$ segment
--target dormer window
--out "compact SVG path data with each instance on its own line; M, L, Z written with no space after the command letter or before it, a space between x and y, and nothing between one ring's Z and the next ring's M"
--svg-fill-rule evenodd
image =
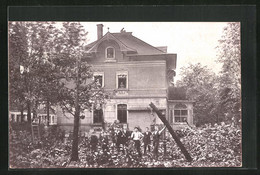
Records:
M106 50L106 58L109 59L115 59L115 49L112 47L108 47Z

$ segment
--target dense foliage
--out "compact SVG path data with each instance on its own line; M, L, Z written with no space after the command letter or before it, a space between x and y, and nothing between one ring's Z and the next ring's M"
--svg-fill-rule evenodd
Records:
M182 69L181 76L182 74L182 78L181 80L177 82L178 87L183 87L183 89L186 89L187 97L189 100L193 100L194 102L193 107L194 105L194 123L198 126L207 123L216 123L222 120L218 117L219 112L217 108L218 98L218 77L210 70L205 66L202 66L200 63L193 65L190 64Z
M181 78L176 84L177 86L187 90L187 98L194 101L194 123L198 126L208 123L218 123L223 121L227 122L231 122L233 118L238 125L241 118L241 68L240 27L239 23L228 23L226 27L223 30L223 35L219 40L219 44L216 48L218 58L217 62L222 65L221 71L217 74L212 70L207 67L200 64L192 64L182 67L180 74Z
M127 167L203 167L228 167L241 166L241 130L234 125L234 123L230 124L220 123L222 124L208 125L204 125L198 128L188 128L178 131L178 135L185 146L193 158L193 162L187 162L180 150L172 138L167 138L166 145L167 151L164 155L163 142L160 143L159 152L159 157L158 161L154 161L152 152L145 155L140 159L137 154L132 141L131 140L125 155L121 151L117 153L117 149L112 146L111 140L109 140L108 149L110 151L104 151L99 143L97 151L92 151L90 147L90 142L88 137L81 136L79 139L79 161L74 161L70 162L71 142L71 137L70 137L64 141L64 133L57 128L46 131L42 128L42 142L39 144L32 144L31 137L31 133L27 131L10 130L10 167L15 168L93 168L97 167L102 168Z
M79 124L80 116L86 109L90 109L93 104L102 104L106 95L103 90L93 79L93 73L90 66L87 62L88 56L85 51L85 47L87 38L87 33L82 25L78 22L65 22L61 23L49 22L9 22L9 69L10 105L11 111L18 107L22 114L26 107L29 126L31 123L31 111L36 117L40 104L46 109L47 117L49 121L49 114L53 107L60 106L64 113L69 113L74 116L74 134L72 154L72 160L78 160L78 142L77 138L79 130Z
M220 105L223 111L228 118L232 118L233 117L237 120L239 120L241 116L240 114L241 110L241 50L240 27L240 23L231 22L223 29L223 33L222 37L219 41L219 46L217 47L218 51L218 60L222 65L222 69L220 73L220 78L219 82L220 82L219 90L221 100Z

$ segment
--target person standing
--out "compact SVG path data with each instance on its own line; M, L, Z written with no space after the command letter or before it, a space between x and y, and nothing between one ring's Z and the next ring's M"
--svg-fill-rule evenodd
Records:
M156 160L158 159L158 155L159 141L161 133L163 132L166 127L165 125L159 132L159 130L158 126L155 126L155 130L152 134L153 138L153 144L154 148L153 150L154 156Z
M118 153L120 152L120 146L122 142L122 132L120 128L118 127L120 126L116 126L115 131L116 146Z
M135 127L133 133L132 131L131 137L133 140L135 144L135 147L138 153L139 157L142 157L142 154L140 149L141 143L141 139L143 138L143 134L140 132L138 127Z
M122 141L123 149L123 153L125 153L125 150L127 146L128 148L128 143L131 135L130 131L128 129L127 124L125 124L123 125L122 136Z
M107 134L103 129L100 134L100 137L99 138L101 147L104 153L107 154L108 151L109 153L109 146L108 148L109 143Z
M146 132L144 132L144 134L142 135L144 135L143 139L144 145L144 154L146 154L146 153L147 147L149 152L150 152L151 137L152 134L151 133L149 130L149 127L146 127Z

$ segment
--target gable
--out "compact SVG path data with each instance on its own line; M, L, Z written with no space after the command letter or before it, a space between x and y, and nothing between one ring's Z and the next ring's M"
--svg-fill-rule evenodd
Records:
M113 40L118 43L121 52L124 52L128 54L143 55L150 55L165 54L165 52L160 49L153 46L139 39L132 35L133 34L129 32L113 33L107 32L103 37L96 41L91 43L85 47L87 48L89 53L96 52L98 47L101 43L106 41L109 40Z
M94 53L92 52L96 53L99 46L99 45L103 43L103 42L112 41L116 42L119 46L121 52L132 52L136 53L136 50L129 47L123 43L114 36L109 32L107 32L106 35L105 35L101 38L95 42L92 43L86 46L88 54L89 53Z

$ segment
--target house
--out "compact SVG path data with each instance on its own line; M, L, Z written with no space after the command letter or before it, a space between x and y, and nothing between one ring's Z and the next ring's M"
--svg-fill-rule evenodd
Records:
M18 110L14 108L9 111L9 121L12 123L19 123L26 122L28 121L27 116L27 110L23 111L23 117L21 117L21 111ZM47 125L48 120L47 119L47 111L42 108L41 108L37 110L37 118L36 116L33 120L33 122L42 124ZM55 113L51 110L49 114L49 125L57 125L57 117ZM33 113L31 113L31 116L33 116Z
M176 130L182 129L182 128L187 126L190 127L194 127L193 118L193 103L194 101L189 100L187 97L186 92L187 92L185 88L181 87L169 87L168 90L168 120L172 127Z
M103 105L92 109L91 111L85 110L85 118L80 120L80 130L87 131L93 128L97 128L101 126L102 118L108 123L112 123L116 120L120 123L126 123L131 131L136 125L143 129L155 124L162 124L160 120L153 111L149 108L149 104L152 102L156 105L170 122L174 128L180 128L187 125L187 122L193 125L192 110L192 102L185 100L168 99L168 87L172 84L175 74L177 55L175 54L167 53L167 47L154 47L136 37L130 32L123 30L117 33L112 33L108 32L103 36L103 24L97 24L97 40L87 45L85 49L92 56L88 61L93 67L94 77L106 91L112 94L111 98ZM73 116L68 114L64 115L61 110L56 110L57 119L57 123L62 129L69 130L73 130Z

